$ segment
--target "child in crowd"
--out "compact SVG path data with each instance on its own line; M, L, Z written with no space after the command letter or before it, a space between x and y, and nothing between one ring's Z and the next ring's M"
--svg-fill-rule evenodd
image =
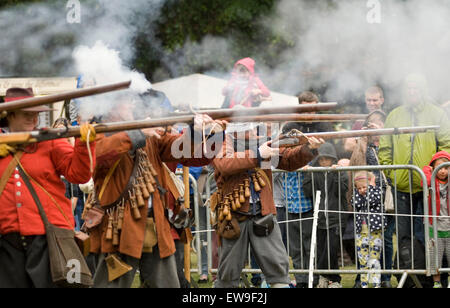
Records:
M372 172L362 171L355 173L354 183L355 187L354 194L351 201L356 213L355 218L356 244L358 257L360 265L360 269L365 270L381 270L380 257L383 243L382 236L383 229L386 225L386 220L383 216L384 210L384 206L382 202L382 188L374 183L376 178ZM363 273L361 276L361 288L367 288L371 282L375 288L381 288L381 275L378 273Z
M440 168L436 176L435 184L436 192L436 219L438 239L436 251L433 248L431 255L431 261L436 267L434 268L441 268L444 255L446 255L448 264L450 264L450 204L448 178L448 168L444 167ZM431 176L434 170L440 165L444 163L450 162L450 154L445 151L440 151L433 156L431 162L426 166L423 169L428 181L428 186L431 187ZM433 275L434 288L442 288L439 272L435 275ZM429 217L430 227L430 238L434 240L433 217ZM433 215L432 209L431 194L429 195L429 214ZM434 264L436 259L435 253L438 253L438 264Z
M312 199L315 203L315 196L317 191L321 191L319 210L319 215L317 229L317 268L328 270L339 269L338 259L338 255L340 248L340 237L343 233L347 216L341 213L347 209L346 195L348 188L348 178L346 172L326 171L328 172L305 172L303 187L304 191L306 197ZM311 162L311 166L307 166L302 169L308 169L311 167L331 167L336 168L338 160L335 148L331 143L324 143L318 150L318 156ZM341 288L341 277L335 273L330 275L320 275L318 288Z
M258 107L263 100L271 100L270 92L267 88L255 73L255 61L250 58L245 58L236 62L233 69L232 76L224 88L222 92L225 98L222 108L234 108L235 106L252 107Z

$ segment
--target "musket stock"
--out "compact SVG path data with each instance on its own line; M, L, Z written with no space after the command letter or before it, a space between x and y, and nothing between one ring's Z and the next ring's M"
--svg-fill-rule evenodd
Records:
M57 102L94 95L115 91L128 88L132 81L126 81L117 83L91 87L87 88L78 89L71 91L39 97L28 98L0 104L0 112L2 112L43 105L45 105Z

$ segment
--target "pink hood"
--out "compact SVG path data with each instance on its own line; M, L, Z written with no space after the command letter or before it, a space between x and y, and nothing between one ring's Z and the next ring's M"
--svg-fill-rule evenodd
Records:
M255 66L255 61L251 58L247 57L237 61L234 66L235 69L239 63L240 64L244 66L248 69L252 76L253 75L255 74L254 68Z

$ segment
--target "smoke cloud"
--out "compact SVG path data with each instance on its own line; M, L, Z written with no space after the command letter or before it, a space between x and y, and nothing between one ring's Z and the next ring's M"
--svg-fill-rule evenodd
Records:
M450 99L450 92L446 81L450 63L447 58L450 51L450 8L447 1L390 0L368 1L333 1L331 7L324 2L300 2L293 0L284 0L279 3L277 17L270 22L274 27L295 41L295 47L281 55L281 65L274 70L263 69L261 74L271 86L283 92L292 94L310 87L319 88L327 82L330 86L324 94L330 100L341 100L348 91L363 94L366 88L377 83L393 93L388 104L400 104L400 85L408 73L419 72L426 76L430 86L430 91L438 102ZM378 20L372 19L374 13L379 13Z
M258 46L253 54L240 54L240 57L252 57L256 59L256 70L262 80L271 90L292 95L313 88L321 94L322 101L337 101L342 104L356 98L362 108L362 97L366 88L375 84L381 85L386 93L386 104L390 109L401 103L401 83L408 73L417 72L426 76L430 87L429 92L439 104L450 99L450 89L447 85L447 75L450 70L448 58L450 51L450 7L446 0L423 1L417 0L375 0L317 1L279 0L273 15L256 20L260 26L280 35L289 42L291 47L278 54L274 65L264 65L260 52L268 46ZM108 58L101 58L98 62L83 56L83 52L99 48L96 41L103 41L104 47L116 51L108 56L121 59L121 69L129 66L136 52L131 43L136 31L146 30L147 39L160 53L164 68L152 74L155 81L177 77L201 71L216 77L228 78L232 65L238 58L232 53L237 38L208 36L199 42L188 42L183 46L169 53L164 52L154 33L151 21L158 19L164 0L99 1L81 1L81 24L68 24L66 18L67 11L64 0L57 4L38 4L0 11L0 27L4 34L0 43L0 76L73 76L83 71L96 71L97 65L103 65ZM104 74L118 79L123 80L114 74Z

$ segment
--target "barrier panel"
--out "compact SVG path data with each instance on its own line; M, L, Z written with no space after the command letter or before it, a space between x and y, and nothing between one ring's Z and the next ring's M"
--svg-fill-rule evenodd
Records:
M371 269L363 269L357 268L358 253L355 240L357 235L353 227L353 239L348 240L344 238L345 227L349 221L342 216L353 215L353 221L355 225L356 215L361 213L348 208L348 203L343 204L343 195L338 197L339 207L338 211L327 209L320 210L317 206L313 207L317 213L300 214L297 219L289 219L287 201L285 205L286 220L278 220L279 226L299 223L300 254L298 264L294 264L294 268L290 270L290 274L297 275L302 274L308 276L306 281L311 288L314 275L376 274L397 275L398 287L403 287L409 277L416 286L421 287L423 282L416 275L429 276L433 274L430 257L431 249L424 249L424 266L415 266L416 262L422 259L420 245L416 246L416 240L422 241L425 248L432 247L429 232L429 224L428 189L425 175L421 169L412 165L395 165L391 166L359 166L330 168L314 167L304 170L296 170L298 177L307 173L311 173L312 178L319 173L325 174L325 182L331 173L337 173L339 178L350 172L365 171L377 172L388 170L393 171L392 191L395 207L395 212L382 214L383 222L389 220L389 232L392 232L392 242L399 237L399 222L402 239L407 238L401 242L411 250L400 249L400 244L398 240L392 246L392 255L396 255L395 259L387 260L386 254L391 255L386 249L385 238L389 238L391 234L386 234L386 229L382 228L382 251L379 268ZM326 240L327 266L318 268L317 236L312 234L310 238L311 244L308 248L302 245L303 226L307 220L315 226L311 233L321 233L321 238ZM417 194L413 193L411 181L408 192L397 191L397 170L408 170L409 178L411 180L413 171L417 173L424 184L423 194ZM317 223L320 214L328 222L328 216L337 214L339 221L336 234L331 234L340 243L336 247L340 256L337 268L335 259L330 257L331 244L336 245L336 242L330 242L330 228L317 229ZM213 230L210 224L210 211L208 207L206 218L206 229L195 229L195 234L207 233L207 245L208 269L210 273L216 273L218 268L213 268ZM204 199L207 200L214 190L214 175L210 174L206 182ZM348 248L348 242L353 242L352 262L355 265L347 265L344 259ZM286 227L287 240L285 244L288 253L292 258L293 252L289 239L293 237L288 228ZM316 251L310 258L315 263L308 267L304 255L305 250ZM406 255L405 251L409 252L410 260L407 269L401 262ZM242 273L261 273L260 269L245 268ZM320 192L325 201L325 207L328 203L328 190ZM279 174L286 177L288 171L274 170L273 175ZM201 253L199 237L198 235L196 245L200 261ZM342 181L338 180L338 191L341 192ZM354 173L349 184L354 187ZM316 204L316 194L314 194L312 204ZM196 214L196 226L200 226L198 218ZM414 208L415 201L419 203L419 208ZM195 209L198 214L198 201ZM198 270L202 266L199 260ZM423 228L426 232L419 233ZM399 201L402 207L399 211ZM449 269L442 269L443 273ZM399 258L402 252L404 257ZM410 230L406 235L405 230ZM319 245L324 245L323 240ZM435 211L435 204L432 209Z
M438 233L439 229L438 218L443 217L437 213L437 199L436 197L437 193L435 184L439 173L441 169L447 168L447 182L443 188L446 190L445 199L448 203L449 194L448 193L450 188L449 182L448 173L450 166L450 162L442 163L433 170L431 177L429 191L430 189L431 205L432 212L430 216L432 219L432 225L429 230L427 229L424 231L432 236L428 248L430 251L430 253L433 257L431 261L431 274L434 275L440 273L450 273L450 262L447 261L447 266L445 269L442 265L442 259L446 257L446 255L440 256L439 251L445 251L445 247L440 247L445 243L441 243L438 239ZM448 217L450 214L447 204L442 204L442 201L440 199L440 208L444 207L443 211ZM441 231L448 231L448 230L443 223L444 230ZM450 260L450 255L448 255L447 260ZM447 250L446 252L448 254L450 253ZM445 207L447 209L445 212ZM450 289L450 284L448 286Z

